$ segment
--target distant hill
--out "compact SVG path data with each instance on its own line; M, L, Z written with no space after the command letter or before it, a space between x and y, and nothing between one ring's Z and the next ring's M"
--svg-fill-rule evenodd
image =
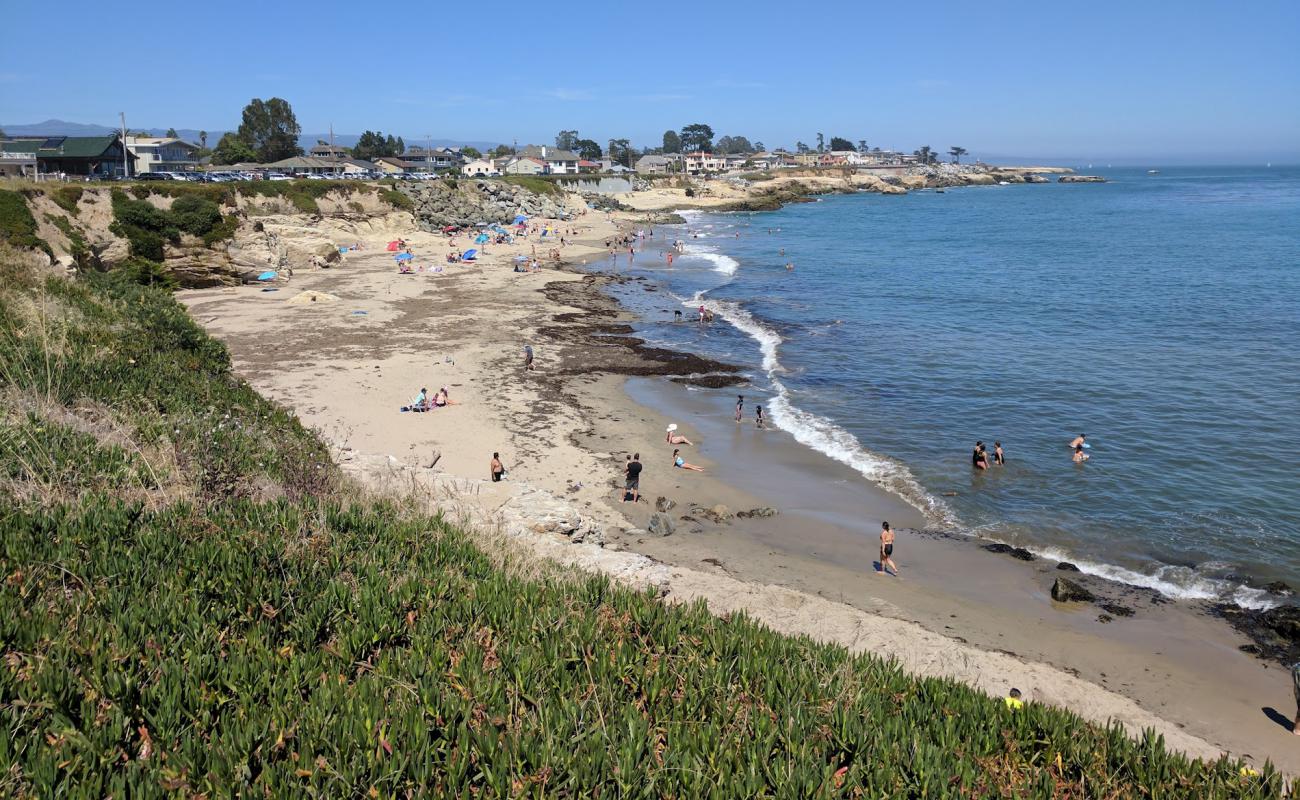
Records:
M10 124L0 123L0 129L10 136L92 136L109 134L119 130L113 126L72 122L53 119L33 124ZM461 141L449 139L434 138L428 141L433 147L471 146L481 150L490 150L500 143L481 141ZM299 145L307 151L320 140L329 141L329 133L304 133L299 138ZM336 145L347 147L355 146L360 134L344 134L336 133L333 138ZM154 127L150 128L128 125L129 132L143 131L152 136L163 136L168 131L166 127ZM180 138L197 143L199 139L199 129L175 128ZM226 131L208 131L207 143L210 147L215 145ZM400 135L408 145L425 145L426 141L423 137Z

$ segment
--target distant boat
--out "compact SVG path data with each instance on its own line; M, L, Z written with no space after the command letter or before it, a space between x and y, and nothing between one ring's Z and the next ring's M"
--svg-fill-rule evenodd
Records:
M1159 174L1159 170L1155 169L1151 169L1147 171L1147 174L1152 175L1154 175Z

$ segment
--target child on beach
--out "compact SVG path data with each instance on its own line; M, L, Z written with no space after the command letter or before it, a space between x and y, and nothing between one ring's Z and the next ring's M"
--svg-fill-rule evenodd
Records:
M755 418L756 428L760 429L764 429L764 418L762 406L756 406L756 416Z
M1013 711L1023 708L1025 702L1021 699L1022 694L1018 688L1011 688L1008 695L1003 701L1009 709Z
M883 521L880 536L880 570L878 574L888 574L888 570L892 569L893 576L898 577L898 568L892 559L892 555L895 539L895 535L888 522Z
M738 395L738 399L735 408L735 421L738 425L742 419L742 413L744 401L744 395Z

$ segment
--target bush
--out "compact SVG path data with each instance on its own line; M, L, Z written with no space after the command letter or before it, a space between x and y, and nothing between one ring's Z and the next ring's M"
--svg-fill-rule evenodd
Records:
M183 195L174 201L169 211L169 215L173 225L181 230L196 236L203 236L221 223L223 218L219 206L211 200L194 195Z
M26 199L21 193L8 190L0 190L0 241L13 247L37 249L52 256L52 251L48 244L38 236L38 225L27 204Z
M79 208L78 204L84 192L84 188L76 185L71 185L58 188L50 194L51 200L60 207L74 216L79 215Z
M387 203L394 208L399 210L412 211L414 208L414 202L409 196L402 192L394 189L385 189L380 191L380 199Z
M556 182L537 176L511 175L499 179L503 182L520 186L536 194L560 194L564 192Z
M58 228L69 241L69 251L78 267L84 268L90 265L91 253L82 232L75 227L67 217L45 214L46 221Z

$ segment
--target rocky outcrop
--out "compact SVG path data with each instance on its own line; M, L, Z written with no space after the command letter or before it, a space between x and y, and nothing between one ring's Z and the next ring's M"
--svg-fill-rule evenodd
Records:
M656 512L651 516L646 531L652 535L665 537L672 535L675 531L675 524L672 520L666 513Z
M437 232L448 226L465 227L486 223L509 224L518 215L564 219L572 215L565 193L539 194L517 185L498 180L482 179L448 179L436 181L402 182L396 188L413 201L416 223L424 231Z
M1085 175L1064 175L1057 178L1057 183L1104 183L1108 180L1101 176Z
M1092 602L1096 599L1095 595L1077 583L1065 578L1058 577L1051 588L1051 598L1058 602Z

